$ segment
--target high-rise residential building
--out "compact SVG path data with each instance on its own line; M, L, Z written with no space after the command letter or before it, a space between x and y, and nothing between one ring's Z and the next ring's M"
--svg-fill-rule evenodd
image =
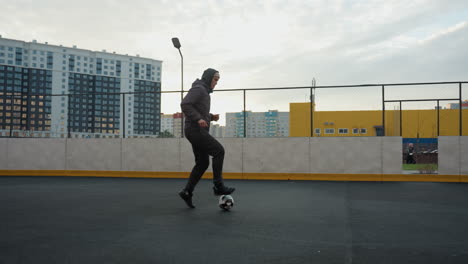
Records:
M251 112L251 111L231 113L226 113L226 126L225 137L244 137L244 116L245 114L246 126L246 137L289 137L289 112L279 112L276 110L270 110L267 112Z
M173 114L163 114L162 112L161 117L161 127L160 131L163 132L167 131L173 135L174 133L173 128L174 124L173 126L174 121Z
M217 138L221 138L225 136L225 127L218 124L211 124L210 127L210 132L209 132L213 137Z
M182 122L183 114L181 113L177 113L173 114L173 136L177 138L182 137Z
M176 113L174 114L161 114L161 132L168 132L174 137L181 137L181 130L182 114L180 113ZM166 133L165 136L167 136Z
M104 50L100 52L59 45L42 44L36 41L28 42L3 38L0 35L0 136L28 136L51 137L116 137L124 135L129 136L157 136L160 131L160 107L161 71L162 61L107 52Z

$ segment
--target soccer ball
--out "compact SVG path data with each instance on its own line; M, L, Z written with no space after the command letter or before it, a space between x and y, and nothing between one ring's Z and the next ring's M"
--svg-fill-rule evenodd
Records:
M230 195L221 195L219 199L219 207L222 209L227 211L231 209L234 205L234 200L232 196Z

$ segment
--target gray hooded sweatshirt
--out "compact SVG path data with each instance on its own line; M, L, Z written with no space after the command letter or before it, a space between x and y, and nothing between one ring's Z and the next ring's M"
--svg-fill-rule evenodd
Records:
M203 73L202 79L197 79L194 83L193 81L192 87L182 101L181 106L182 111L185 116L185 128L196 128L200 127L198 123L199 120L202 119L206 121L209 126L213 114L210 114L210 104L211 102L210 93L212 93L211 84L214 74L219 72L215 70L210 68Z

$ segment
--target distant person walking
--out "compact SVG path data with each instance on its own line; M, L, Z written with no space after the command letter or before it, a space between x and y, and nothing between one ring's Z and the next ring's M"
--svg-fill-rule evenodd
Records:
M414 158L414 148L413 143L409 143L407 151L407 156L406 163L409 164L415 164L416 162Z
M235 188L226 187L223 183L222 171L225 152L223 146L214 138L209 133L210 121L219 121L219 114L210 114L210 106L211 100L210 95L220 79L219 71L209 68L203 72L202 78L194 81L191 88L181 103L181 107L186 119L184 131L187 139L191 143L195 159L195 165L192 170L186 186L179 194L179 195L190 208L195 208L192 199L194 189L209 165L209 156L212 156L213 180L214 185L213 190L215 195L222 195L234 193Z

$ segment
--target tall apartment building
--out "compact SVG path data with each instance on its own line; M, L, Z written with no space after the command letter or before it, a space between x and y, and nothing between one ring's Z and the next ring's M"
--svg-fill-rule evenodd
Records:
M172 136L177 137L181 137L182 115L181 113L177 113L173 114L161 114L161 132L168 131Z
M109 53L104 50L100 52L68 47L38 43L37 41L27 42L2 38L0 35L0 136L22 136L57 137L104 137L133 136L156 136L160 131L160 107L161 71L162 61L132 56ZM124 96L118 93L129 93Z
M183 125L182 122L183 114L181 113L176 113L174 114L173 115L173 133L174 137L178 138L182 137L182 129Z
M173 125L174 121L173 114L161 114L161 127L160 131L163 132L167 131L173 135L174 133L173 129Z
M231 113L226 113L226 126L225 137L244 137L244 114L246 121L246 137L289 137L289 112L279 112L276 110L270 110L267 112L251 112L251 111Z
M218 138L226 137L225 136L225 127L218 124L211 124L210 127L210 133L213 137Z

